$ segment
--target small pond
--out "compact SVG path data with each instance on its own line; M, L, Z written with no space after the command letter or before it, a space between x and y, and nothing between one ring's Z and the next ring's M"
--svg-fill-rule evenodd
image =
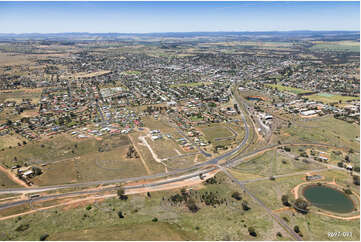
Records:
M303 188L303 194L306 199L314 206L318 207L322 209L338 213L347 213L353 211L354 205L352 201L346 194L342 192L327 186L319 185L311 185Z

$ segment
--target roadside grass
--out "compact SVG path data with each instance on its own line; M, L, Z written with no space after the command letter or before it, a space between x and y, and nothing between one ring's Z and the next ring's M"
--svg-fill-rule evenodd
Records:
M290 92L296 94L300 94L310 92L310 91L298 88L296 88L285 86L278 84L264 84L267 86L271 87L275 89L278 89L280 91L285 91Z
M3 217L8 216L25 212L30 211L31 209L30 205L28 204L29 203L25 204L9 208L4 210L0 210L0 218Z
M274 155L274 151L267 151L267 152L249 160L245 161L234 168L233 169L238 172L256 175L259 176L269 177L275 175L279 175L296 172L305 171L322 167L323 166L313 163L306 163L301 160L296 161L285 154L281 154L277 151Z
M290 200L295 198L294 197L291 192L291 189L300 183L305 182L301 179L305 177L301 175L296 175L296 176L277 178L273 181L269 180L264 180L246 184L246 187L259 199L269 208L273 210L278 209L284 207L281 200L282 195L288 195Z
M248 180L256 179L258 178L262 178L265 177L260 175L248 173L245 171L246 172L242 172L236 169L230 169L231 174L236 178L241 181Z
M325 104L328 104L337 102L337 104L340 100L343 103L349 101L356 100L360 100L360 97L345 96L339 95L335 95L331 94L319 93L321 94L316 94L308 96L307 97L308 99L316 101L319 101Z
M195 164L194 163L195 157L197 155L188 155L190 156L180 157L174 158L163 162L167 165L168 168L173 169L190 167ZM198 160L198 163L201 159L200 158L205 156L198 154L200 156ZM194 150L195 152L198 150Z

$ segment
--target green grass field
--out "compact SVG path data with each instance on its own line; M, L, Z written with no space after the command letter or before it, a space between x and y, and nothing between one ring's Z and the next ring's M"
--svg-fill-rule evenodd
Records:
M295 142L304 143L323 143L332 145L336 145L340 147L344 147L347 149L351 148L355 151L360 152L360 144L355 140L356 136L359 136L360 129L359 125L355 124L351 124L334 118L330 116L322 119L305 122L296 122L306 127L293 125L289 128L287 128L281 130L289 135L279 136L278 139L283 143Z
M360 97L345 96L329 94L325 93L322 93L318 94L307 96L308 99L316 101L319 101L326 104L333 103L341 101L342 103L353 100L360 100Z
M203 85L212 84L208 82L193 82L191 83L181 83L170 85L171 88L178 87L194 87Z
M283 91L292 93L297 94L301 94L305 93L310 92L310 91L302 89L290 87L279 85L281 84L267 84L265 85L276 89L280 91Z
M234 168L234 171L246 174L251 174L264 177L269 177L275 175L279 175L291 173L296 172L305 171L313 169L321 168L322 166L318 164L312 163L305 163L301 160L295 160L291 158L285 154L281 154L275 151L269 151L259 156L247 161L241 163L241 164Z
M216 124L214 124L210 126L199 126L202 132L203 132L207 139L211 141L212 142L215 140L213 139L219 138L232 137L233 135L233 133L232 132L222 125Z

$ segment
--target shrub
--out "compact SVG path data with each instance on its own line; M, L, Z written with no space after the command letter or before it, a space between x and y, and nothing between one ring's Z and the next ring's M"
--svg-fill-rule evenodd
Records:
M248 230L249 234L254 237L258 236L257 235L257 234L254 228L253 227L249 227Z
M239 192L235 192L232 194L232 198L236 199L237 200L241 200L242 198Z
M44 234L40 236L40 241L44 241L50 236L48 234Z
M248 202L247 201L243 201L242 203L242 207L244 211L246 211L250 209L249 205L248 207Z
M294 226L294 231L297 233L301 232L300 231L299 226L297 225Z
M290 206L290 204L288 200L288 196L286 195L282 195L281 199L283 204L283 205L288 206Z
M291 148L289 147L284 147L284 149L286 152L290 152L291 150Z
M344 193L348 195L351 195L352 193L353 192L349 189L343 189Z
M193 199L189 199L187 202L187 206L190 211L194 213L196 213L199 209L194 200Z
M20 232L22 232L28 229L30 226L29 224L23 224L19 226L15 229L15 231Z
M158 220L156 217L152 219L152 222L157 222Z
M120 211L117 213L119 218L124 218L124 214L123 216L122 211Z
M304 199L300 198L299 198L295 201L294 206L294 208L298 211L302 213L307 213L308 211L308 204Z

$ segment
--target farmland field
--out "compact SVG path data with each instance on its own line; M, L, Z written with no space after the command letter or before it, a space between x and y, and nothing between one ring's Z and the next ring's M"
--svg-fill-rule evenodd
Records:
M360 44L359 42L349 41L343 41L329 42L317 41L311 48L311 50L319 50L326 51L324 50L335 51L345 51L360 52Z

